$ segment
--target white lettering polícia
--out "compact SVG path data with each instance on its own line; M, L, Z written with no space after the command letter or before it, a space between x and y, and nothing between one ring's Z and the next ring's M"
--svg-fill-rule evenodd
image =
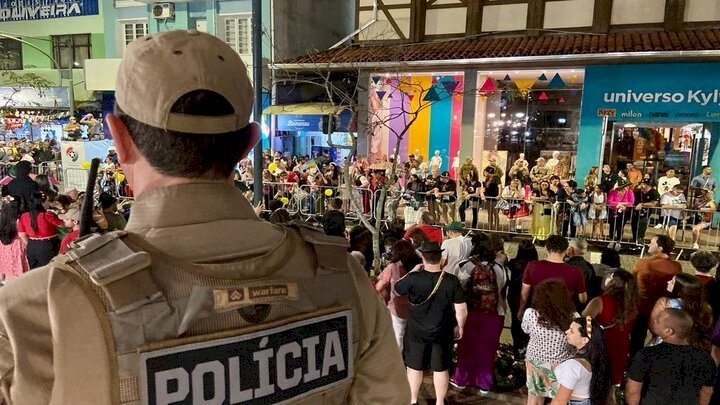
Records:
M225 389L224 366L219 360L199 364L193 369L192 376L192 385L194 388L192 393L193 401L193 405L221 405L225 400ZM212 374L213 387L213 397L208 399L205 391L204 376L207 374Z
M307 362L308 366L308 370L304 377L304 381L307 382L320 378L320 371L317 367L316 352L316 346L319 345L319 336L315 336L303 339L302 345L306 350L308 358Z
M286 390L296 386L301 382L303 376L301 367L292 370L292 376L288 378L288 372L286 362L286 356L291 355L295 358L301 357L302 347L296 342L293 342L283 345L279 348L276 356L277 360L277 384L281 389Z
M257 398L273 394L275 391L275 387L270 382L269 360L273 357L274 350L270 348L253 353L253 358L258 364L258 373L260 386L254 390L254 397ZM267 346L268 341L268 337L263 337L258 347L263 348Z
M155 374L156 402L157 405L168 405L183 400L188 396L190 389L189 375L183 368L176 368L170 370L162 371ZM177 381L177 390L173 393L168 392L169 382L174 380Z

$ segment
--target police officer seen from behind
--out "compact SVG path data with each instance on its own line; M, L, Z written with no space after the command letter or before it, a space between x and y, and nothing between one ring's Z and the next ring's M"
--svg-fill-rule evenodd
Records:
M95 235L76 241L72 250L0 289L0 391L4 404L221 404L289 402L303 404L409 404L409 388L387 310L373 291L361 266L346 254L346 241L302 226L280 227L258 220L246 198L232 184L232 169L260 139L259 126L249 122L254 93L239 55L216 37L190 29L144 36L128 46L117 77L116 112L106 118L125 174L137 197L125 232Z

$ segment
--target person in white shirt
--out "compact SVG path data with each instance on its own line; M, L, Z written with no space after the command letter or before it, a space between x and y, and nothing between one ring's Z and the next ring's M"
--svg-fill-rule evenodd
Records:
M687 208L687 203L686 198L683 193L683 188L679 185L675 185L670 192L663 194L660 200L660 205L662 209L662 215L665 219L665 224L667 231L667 235L674 240L676 235L677 227L682 218L683 210Z
M609 372L608 362L605 350L604 340L601 326L597 324L589 316L584 318L576 318L565 333L568 343L577 349L577 355L559 364L554 370L559 386L556 396L552 400L551 405L562 405L570 403L574 405L591 405L591 403L606 403L610 393Z
M456 221L454 221L444 228L446 238L443 242L441 248L444 249L442 256L443 270L457 277L459 272L459 263L465 260L469 257L472 247L472 243L471 239L463 235L463 225Z
M677 177L675 177L675 169L667 169L666 174L658 179L657 189L658 193L662 196L666 193L670 193L673 187L680 184L680 179ZM655 227L655 229L661 229L665 220L664 216L661 216L660 221Z

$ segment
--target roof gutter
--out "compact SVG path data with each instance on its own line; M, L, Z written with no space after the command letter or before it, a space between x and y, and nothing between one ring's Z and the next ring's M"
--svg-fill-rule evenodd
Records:
M280 63L272 65L272 69L295 70L365 70L394 68L404 69L436 67L451 67L456 68L460 66L479 67L485 68L492 67L509 67L546 65L550 62L554 65L571 65L576 66L588 64L596 64L661 61L670 60L677 61L683 59L715 59L720 58L720 50L705 50L703 51L669 51L619 52L592 54L555 55L543 56L503 57L465 59L406 61L323 63Z
M371 25L378 21L378 0L374 0L373 5L373 18L351 33L335 44L328 49L334 49L336 48L366 29Z

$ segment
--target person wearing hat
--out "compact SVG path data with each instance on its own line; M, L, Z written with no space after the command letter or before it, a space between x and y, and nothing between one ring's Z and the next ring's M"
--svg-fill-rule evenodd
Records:
M459 269L458 264L469 257L472 247L472 243L470 238L463 236L464 227L460 222L454 221L444 227L445 237L442 243L443 255L443 270L458 277Z
M621 177L617 182L616 187L609 192L607 202L609 210L609 226L610 224L609 236L611 240L610 247L612 247L617 243L621 242L623 237L624 227L630 219L635 202L633 190L630 187L630 182Z
M717 206L712 197L712 193L709 189L703 188L699 190L698 195L694 200L694 209L698 212L695 218L692 219L693 223L692 229L693 239L693 249L700 249L699 243L702 230L710 228L714 214L717 210Z
M407 369L407 378L410 383L412 404L417 404L424 370L432 370L436 399L436 403L444 403L449 381L449 369L451 365L453 341L462 339L464 327L468 312L463 289L459 280L456 276L442 270L441 266L443 249L435 242L424 241L419 249L423 262L395 283L395 292L399 295L407 295L410 303L410 313L403 341L403 355Z
M66 253L69 248L71 242L79 237L80 212L80 210L76 208L70 208L64 213L57 216L64 221L64 226L72 231L65 235L61 241L60 246L59 253L62 254Z
M102 192L98 198L102 211L102 213L107 222L107 231L124 230L127 223L124 217L118 213L117 202L117 198L106 192Z
M530 169L530 177L534 189L539 189L542 180L549 180L550 173L546 165L545 160L542 156L536 159L536 165Z
M660 198L658 191L654 188L651 180L642 180L634 194L635 206L632 214L631 225L633 240L637 245L645 245L645 237L648 226L650 216L653 210L650 208L658 206Z
M440 180L435 186L434 193L436 199L440 205L440 218L442 223L448 224L455 219L456 194L457 184L454 180L450 178L450 174L447 170L441 173Z
M124 232L91 235L74 242L76 247L0 290L0 404L120 404L282 402L297 404L409 404L410 393L388 313L357 262L348 256L346 242L303 224L281 227L258 219L241 191L232 186L232 169L256 144L262 135L258 125L249 121L253 103L253 89L239 54L215 36L195 30L176 30L146 35L127 46L118 70L115 113L105 116L124 172L136 195L132 215Z

